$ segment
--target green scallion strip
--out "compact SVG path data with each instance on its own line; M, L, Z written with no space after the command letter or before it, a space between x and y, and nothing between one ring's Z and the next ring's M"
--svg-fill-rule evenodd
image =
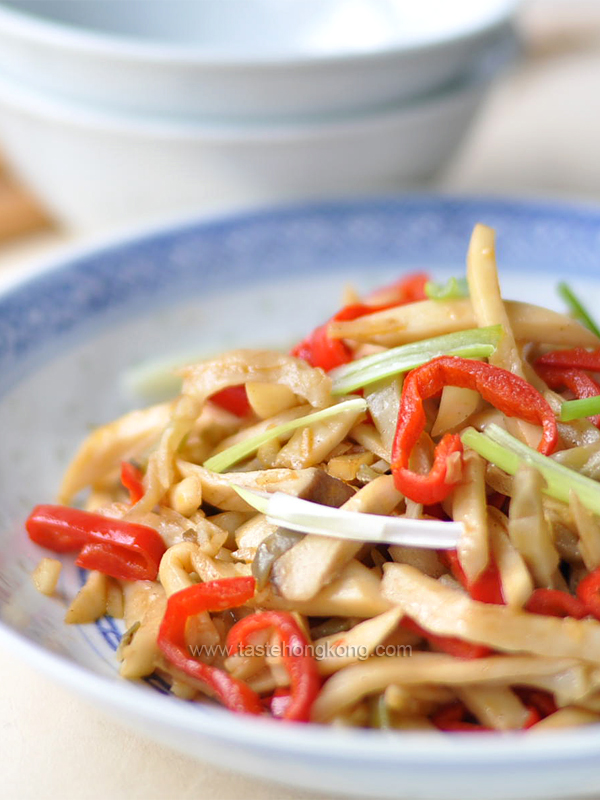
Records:
M393 727L390 712L384 694L381 694L376 700L372 698L371 719L371 724L373 728L384 730L389 730Z
M201 355L190 353L189 358L185 356L146 361L140 363L133 366L124 373L121 380L123 387L127 393L148 403L159 403L174 397L181 392L182 384L182 377L176 374L175 370L189 364L201 360Z
M520 465L526 463L538 470L544 478L547 485L543 492L556 499L568 504L570 492L574 491L584 506L594 513L600 514L600 483L560 464L524 444L495 424L489 424L482 434L471 428L466 429L461 436L463 443L478 453L484 458L511 475L515 475Z
M487 358L494 352L503 332L501 324L482 328L470 329L400 346L368 356L337 368L329 373L333 383L332 394L343 395L388 377L411 370L441 355L452 355L467 358Z
M266 515L268 512L270 500L270 496L265 492L254 491L238 485L231 483L230 486L241 498L260 513Z
M557 287L557 291L568 306L573 316L600 339L600 330L587 310L566 282L560 282Z
M591 417L600 414L600 395L587 398L578 399L564 402L561 407L560 420L565 422L586 417Z
M425 285L424 290L427 297L433 300L447 300L464 298L469 296L468 284L466 278L462 278L450 277L446 284L442 284L432 281L428 281Z
M218 473L224 472L231 466L252 454L263 444L297 429L326 420L345 412L353 411L358 413L367 409L367 402L362 398L353 398L271 428L234 445L213 456L204 462L204 467Z

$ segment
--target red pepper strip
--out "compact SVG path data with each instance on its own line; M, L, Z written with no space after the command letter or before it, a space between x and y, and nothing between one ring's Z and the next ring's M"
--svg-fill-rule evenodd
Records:
M342 340L333 338L328 335L328 325L334 321L346 321L418 300L425 299L424 287L429 278L425 273L419 273L402 278L398 283L381 291L391 294L390 301L384 304L376 305L371 305L359 303L346 306L338 312L326 323L318 327L302 341L292 349L291 355L304 360L312 366L321 368L327 372L352 360L352 352Z
M121 462L121 484L128 490L130 498L130 504L134 505L144 496L145 490L143 483L143 474L137 466L128 461Z
M450 569L454 577L467 591L472 599L483 603L504 605L505 601L503 597L500 573L495 562L491 560L486 568L475 581L469 582L460 563L456 550L440 551L440 558Z
M439 708L431 717L432 722L442 731L451 732L457 731L488 732L493 729L483 726L476 722L469 721L470 714L462 702L457 700L449 703Z
M499 492L493 491L487 498L487 504L496 508L501 511L507 499L507 496Z
M425 291L425 286L430 279L429 274L422 272L418 272L407 275L391 285L376 290L368 296L376 298L383 296L387 302L394 306L402 305L427 299Z
M408 467L408 459L404 459L404 453L402 449L409 436L405 436L403 442L399 437L400 426L397 426L392 453L392 471L395 485L405 496L414 501L426 505L441 503L453 489L455 484L447 482L447 469L448 459L455 453L463 453L462 443L459 434L445 434L437 445L434 452L434 462L429 474L423 475L412 472Z
M421 636L443 652L460 659L470 660L485 657L493 651L488 647L483 645L475 644L453 637L442 636L430 633L413 620L408 617L404 616L401 621L401 626Z
M360 317L426 299L425 286L430 277L425 273L415 273L401 279L396 283L382 289L376 290L372 295L387 294L386 303L370 304L357 303L346 306L334 315L331 321L347 321L354 320Z
M436 711L432 717L432 721L439 729L448 732L461 731L486 732L494 729L469 721L469 713L465 706L459 701L454 701L442 707ZM535 706L525 702L525 704L529 711L528 717L522 729L528 729L541 720L543 716L539 709Z
M440 520L441 521L451 521L451 519L446 513L441 503L438 503L431 506L425 507L423 511L424 516L432 517Z
M490 563L477 579L470 584L468 588L469 593L472 598L477 601L489 604L505 605L505 602L502 590L500 574L495 563Z
M527 707L537 712L539 718L537 721L551 715L557 711L557 706L551 693L543 690L527 687L515 687L513 690ZM525 727L530 727L532 723L526 723Z
M327 372L352 360L352 352L342 340L333 338L328 335L328 326L331 321L343 321L355 319L366 314L373 313L381 309L377 307L360 304L354 304L343 308L326 323L318 327L307 337L292 349L291 355L301 358L314 367L320 367Z
M588 610L583 602L563 591L543 588L539 588L532 593L524 607L526 611L536 614L553 616L562 618L567 617L572 617L576 619L582 619L589 615Z
M352 352L343 341L329 336L328 332L329 324L335 321L348 321L397 306L399 302L395 302L383 305L373 306L362 304L355 304L345 307L338 312L325 324L316 329L292 351L292 355L303 358L313 367L320 367L327 372L337 367L350 362L353 357Z
M455 700L447 703L438 708L432 716L432 720L436 724L443 724L456 722L464 720L467 713L464 705L460 700Z
M536 364L536 369L541 378L553 389L558 389L564 386L572 392L577 399L593 397L600 395L600 384L580 369L551 367L543 365ZM588 418L596 427L600 427L600 415L596 415Z
M589 614L600 620L600 567L598 567L579 582L576 593L578 598L586 607Z
M529 712L527 719L523 725L523 729L526 730L532 727L536 724L542 720L542 716L539 710L532 706L525 704L525 705Z
M26 523L26 528L32 541L55 552L81 551L76 563L84 568L97 570L118 579L131 580L155 580L161 558L166 549L161 537L153 528L60 505L38 505L33 510Z
M259 696L245 683L233 677L223 670L209 665L191 656L185 638L186 626L188 619L202 612L217 612L241 606L253 597L255 585L254 577L236 577L216 580L191 586L175 593L169 597L166 610L159 631L157 642L162 654L179 670L209 687L221 703L231 710L239 713L260 714L263 710Z
M428 475L417 474L409 469L410 454L425 427L424 400L439 395L445 386L449 385L477 390L485 400L510 417L515 416L544 428L538 451L546 455L553 453L558 437L556 421L553 411L539 392L525 380L506 370L478 361L451 356L441 356L409 372L404 383L392 453L392 470L396 488L413 501L428 505L443 501L456 485L446 482L446 461L454 452L463 452L459 435L447 433L436 447L433 467Z
M345 307L331 318L327 323L318 327L291 351L291 355L303 359L313 367L319 367L328 372L337 367L352 361L352 352L342 340L330 337L327 332L331 321L347 321L388 308L391 305L379 306L370 306L362 304L355 304Z
M249 637L256 632L268 628L274 628L281 642L282 660L290 677L291 685L291 699L282 715L283 719L294 721L308 721L312 705L319 691L321 682L316 661L310 652L309 644L303 632L289 612L266 611L242 618L230 629L227 639L227 646L231 655L247 646Z
M292 349L291 355L304 360L312 367L319 367L327 372L352 360L352 353L342 340L329 337L328 332L328 323L318 327L307 337Z
M386 310L397 305L397 303L392 303L380 305L371 305L359 303L355 303L344 307L331 318L330 322L335 321L351 321L366 315L378 312L379 311Z
M399 301L395 301L377 305L372 305L359 303L350 305L344 307L331 318L330 322L337 321L350 321L368 315L400 306L405 304L409 301Z
M600 348L590 351L580 347L571 349L552 351L542 356L536 360L535 366L548 366L562 368L569 368L586 370L594 372L600 372Z
M475 722L469 721L470 714L462 702L458 701L453 701L439 708L432 716L432 722L442 731L488 731L493 730ZM557 710L551 695L545 692L526 688L514 690L528 710L529 714L523 726L524 730L528 729Z
M246 390L244 385L227 387L213 395L210 400L217 405L227 411L239 417L247 416L251 410L248 400Z

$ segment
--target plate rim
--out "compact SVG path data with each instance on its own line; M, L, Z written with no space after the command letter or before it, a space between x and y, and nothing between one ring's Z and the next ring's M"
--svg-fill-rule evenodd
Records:
M409 765L437 764L447 769L462 769L477 762L477 768L507 764L523 770L547 766L572 766L597 756L600 749L600 726L556 732L530 738L518 732L504 734L500 737L483 737L469 733L443 739L436 733L396 732L389 734L371 730L347 730L332 732L328 725L286 726L286 736L281 735L281 723L273 720L244 718L218 708L209 715L198 714L191 705L172 697L164 697L125 681L109 679L69 660L28 639L0 619L0 644L18 655L36 669L78 693L110 706L125 722L128 710L139 718L141 705L136 702L143 696L143 714L150 719L198 735L206 735L274 754L292 751L300 756L342 760L358 759L372 766L394 769ZM145 241L194 229L201 231L215 225L234 225L255 220L284 220L300 213L396 207L400 210L403 203L418 204L425 210L431 204L453 206L465 211L475 209L523 212L544 216L555 215L597 222L600 234L600 205L595 203L502 198L471 195L412 193L391 196L296 204L206 215L188 214L156 223L148 223L113 234L101 236L82 245L66 248L49 258L39 259L31 269L0 287L0 301L38 278L70 267L90 255L101 256L131 245L141 239Z
M221 209L205 212L196 211L163 215L141 222L93 234L82 243L69 243L61 245L50 256L42 254L35 257L28 264L9 269L7 275L0 271L0 298L22 288L35 279L56 270L66 269L91 255L105 255L133 244L139 239L152 240L170 234L174 235L195 229L201 231L214 225L241 224L254 221L281 220L314 211L323 214L345 210L393 207L399 208L404 204L419 204L425 209L428 205L457 206L464 210L480 207L489 212L516 210L542 215L563 214L582 219L596 219L600 230L600 201L592 199L532 198L516 198L502 194L434 192L425 190L402 193L368 194L358 198L336 198L324 200L306 200L275 205L263 204L251 208L241 205L225 210Z

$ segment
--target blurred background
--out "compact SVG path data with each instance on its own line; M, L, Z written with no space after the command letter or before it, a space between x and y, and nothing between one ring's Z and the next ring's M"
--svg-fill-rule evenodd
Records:
M4 0L0 5L0 268L5 272L64 246L128 227L180 215L236 209L269 203L414 190L599 200L600 196L600 0L420 0L197 0Z

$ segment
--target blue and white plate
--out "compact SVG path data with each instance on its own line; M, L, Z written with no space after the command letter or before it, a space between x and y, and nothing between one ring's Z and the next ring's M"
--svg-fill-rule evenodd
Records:
M420 196L283 209L205 221L187 222L81 252L40 271L0 295L0 620L0 643L134 727L177 749L228 767L291 784L367 797L470 799L549 798L596 793L600 788L600 727L542 735L460 736L333 729L240 718L218 708L187 703L161 694L162 685L133 685L118 679L114 654L120 630L110 620L94 626L68 627L62 623L66 604L81 583L78 571L67 563L56 598L48 599L34 591L29 574L43 553L28 541L22 524L33 504L53 500L64 466L89 428L133 407L125 374L143 361L165 359L175 354L208 353L235 346L287 345L336 309L343 284L351 282L366 290L409 269L426 268L439 278L462 273L471 227L479 220L496 228L504 294L560 308L554 284L567 278L594 311L600 304L600 210L519 203Z

